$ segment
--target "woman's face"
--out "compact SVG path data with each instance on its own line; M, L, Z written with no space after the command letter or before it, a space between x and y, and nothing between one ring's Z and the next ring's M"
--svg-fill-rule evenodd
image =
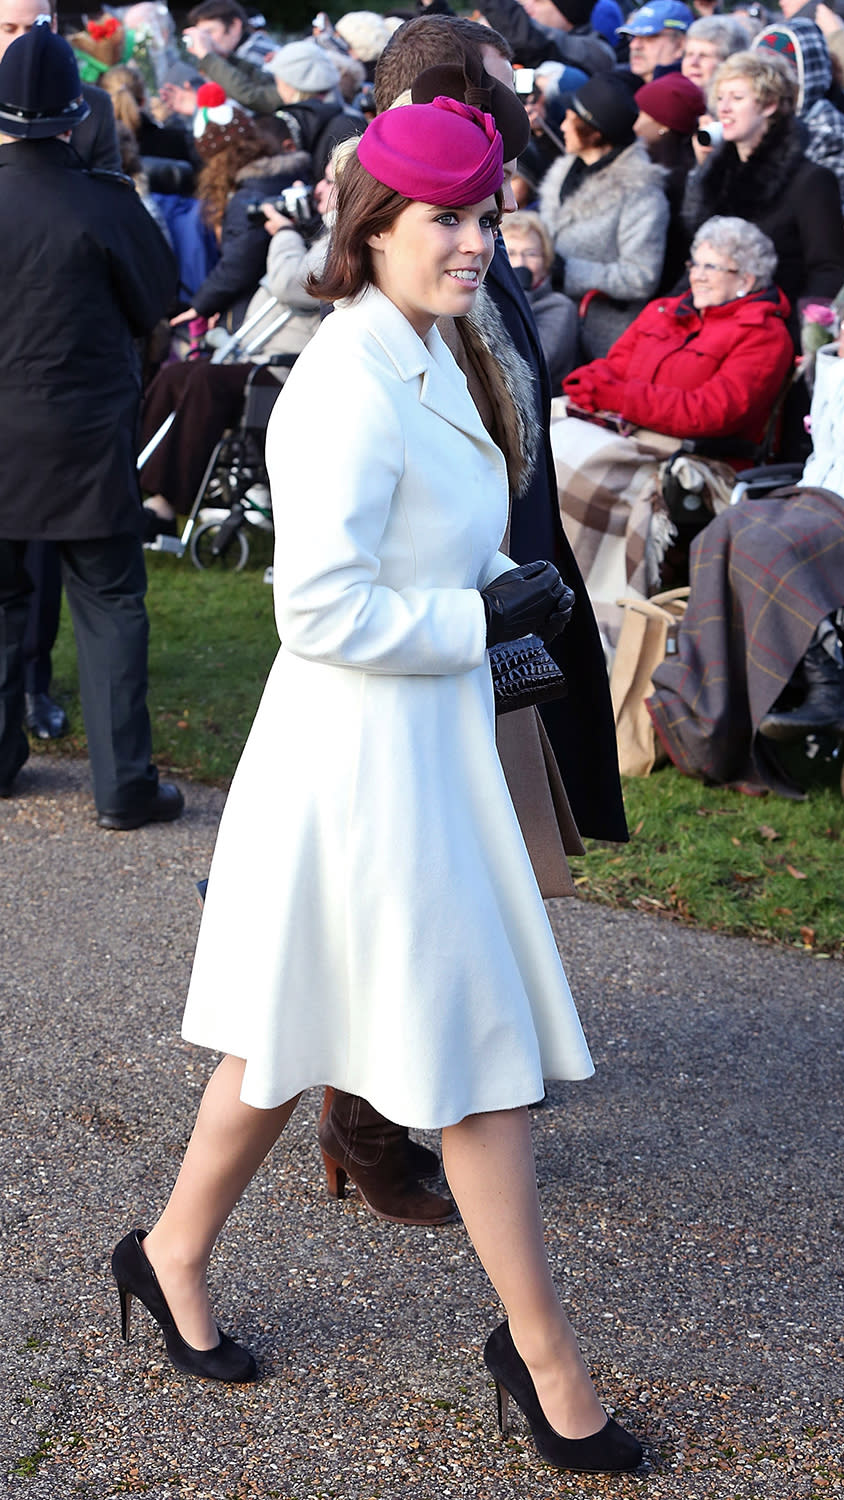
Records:
M705 92L713 73L723 59L714 43L691 38L686 43L681 62L681 73Z
M754 278L740 272L732 259L707 242L703 242L694 249L689 266L689 278L693 303L697 310L720 305L748 292L752 287Z
M635 135L647 144L653 144L666 134L666 128L662 126L651 116L641 110L633 127Z
M372 253L375 283L406 317L420 337L425 337L439 316L463 316L470 312L494 251L494 235L500 218L495 198L491 196L477 204L452 208L413 202L402 211L389 229L373 236L367 242Z
M578 127L579 117L573 109L567 109L560 128L566 151L571 154L578 154L581 149L581 139Z
M506 220L502 232L511 265L515 267L525 267L531 272L531 288L536 289L544 279L546 274L545 255L540 237L534 230L518 230L514 233L508 230Z
M763 138L771 118L776 111L776 104L761 106L756 99L750 78L738 76L724 80L719 86L716 101L717 115L723 127L725 141L734 143L743 157L749 155Z

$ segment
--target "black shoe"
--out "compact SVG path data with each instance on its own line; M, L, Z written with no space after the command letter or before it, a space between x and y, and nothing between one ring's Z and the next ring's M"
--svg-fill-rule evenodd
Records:
M27 730L38 738L44 740L55 740L67 734L69 729L69 721L64 709L46 693L25 693L25 715L24 720Z
M29 743L22 729L19 733L19 745L15 763L11 773L5 781L0 782L0 799L6 799L13 795L16 777L23 766L28 760L30 753Z
M143 808L133 812L117 813L102 813L98 815L97 822L100 827L113 830L124 831L134 830L150 822L168 822L177 819L182 813L184 806L184 798L180 790L172 783L162 782L158 787L154 795Z
M601 1473L631 1472L640 1469L646 1461L641 1444L610 1417L597 1433L581 1439L566 1439L552 1428L540 1405L530 1373L512 1341L509 1325L505 1320L490 1336L484 1349L484 1360L496 1382L500 1431L506 1434L509 1397L513 1398L526 1417L539 1455L548 1463L562 1470Z
M815 642L808 648L801 664L802 684L805 690L803 701L796 707L782 711L775 705L760 723L759 733L768 739L786 742L800 739L809 734L825 732L837 736L844 736L844 671L822 644Z
M152 507L145 505L141 508L143 512L142 525L142 539L144 543L154 542L158 536L176 536L178 531L176 518L164 518Z
M146 1231L138 1229L125 1236L113 1251L111 1263L120 1298L122 1337L129 1342L132 1297L141 1301L162 1329L168 1355L173 1365L182 1372L200 1377L235 1383L248 1383L257 1380L257 1366L252 1354L220 1330L220 1343L210 1350L198 1350L187 1344L179 1333L154 1271L142 1248L141 1242L146 1236Z

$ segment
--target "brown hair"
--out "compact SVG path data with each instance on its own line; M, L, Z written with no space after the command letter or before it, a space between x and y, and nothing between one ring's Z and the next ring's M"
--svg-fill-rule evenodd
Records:
M388 230L411 200L377 181L359 162L356 151L351 151L341 165L335 161L337 176L336 218L331 235L327 260L321 276L311 274L306 283L307 289L316 299L331 302L357 295L375 280L371 252L367 242L370 237Z
M237 175L240 169L266 154L266 148L251 119L245 116L240 123L241 132L231 138L207 160L201 171L196 188L196 197L201 201L203 220L219 233L227 203L237 183Z
M141 107L145 99L144 81L135 69L124 64L108 68L100 77L100 86L108 92L111 97L116 121L128 127L136 135L141 125L142 115Z
M402 92L410 88L419 74L430 67L447 64L462 64L467 55L480 65L482 46L491 46L508 61L512 60L512 50L503 36L492 28L464 17L435 15L416 17L400 26L383 51L375 69L374 86L376 110L379 114L389 108Z

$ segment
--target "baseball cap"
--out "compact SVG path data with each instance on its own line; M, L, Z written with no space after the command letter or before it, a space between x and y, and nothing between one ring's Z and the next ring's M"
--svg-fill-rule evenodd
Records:
M691 10L679 0L649 0L649 2L631 14L622 26L618 28L619 33L630 36L648 36L655 35L665 30L681 32L687 31L694 19Z

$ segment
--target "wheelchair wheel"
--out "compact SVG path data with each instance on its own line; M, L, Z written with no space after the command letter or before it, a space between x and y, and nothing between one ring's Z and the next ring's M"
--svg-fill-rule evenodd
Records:
M216 569L239 572L243 570L249 557L249 542L242 524L232 528L227 521L208 521L193 530L189 546L191 561L200 570Z

